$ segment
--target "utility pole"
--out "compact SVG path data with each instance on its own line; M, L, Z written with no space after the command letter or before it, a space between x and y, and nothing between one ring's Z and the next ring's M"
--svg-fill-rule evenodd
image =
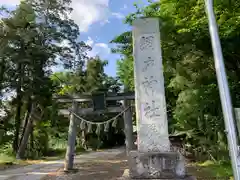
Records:
M230 153L231 160L234 177L235 180L239 180L240 178L239 156L239 148L238 143L234 118L233 110L232 105L229 88L226 74L225 69L223 57L222 50L218 33L218 29L215 17L213 5L213 0L205 0L206 11L208 16L209 26L209 30L211 37L212 46L214 57L216 72L218 83L223 113L225 124L226 134L227 132L228 145Z

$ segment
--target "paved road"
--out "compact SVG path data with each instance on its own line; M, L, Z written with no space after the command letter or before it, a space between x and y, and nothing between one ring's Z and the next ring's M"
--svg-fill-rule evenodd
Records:
M57 171L64 166L64 160L61 160L57 161L51 161L33 165L31 165L20 168L8 170L0 171L0 180L39 180L43 178L48 175ZM101 157L113 158L118 155L124 152L124 148L119 148L117 149L112 149L106 150L99 152L92 152L76 156L75 159L75 164L84 163L94 160L92 159L97 159Z

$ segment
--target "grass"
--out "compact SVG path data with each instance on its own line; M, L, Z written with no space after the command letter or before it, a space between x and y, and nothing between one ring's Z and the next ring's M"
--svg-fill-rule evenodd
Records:
M66 149L52 149L47 155L35 160L28 159L24 160L18 160L12 155L4 154L0 154L0 170L2 170L10 168L16 168L28 165L37 164L42 163L40 162L53 161L61 159L64 159L65 155ZM78 155L85 151L81 148L77 148L76 154Z
M229 179L233 179L232 174L233 176L231 165L230 163L222 162L204 161L206 162L200 163L195 163L189 164L189 173L195 176L200 179L220 178Z
M65 157L66 149L54 149L48 152L50 153L48 154L42 158L40 158L46 161L52 161L62 159L66 158ZM84 151L85 150L81 148L77 148L76 151L76 155L82 154Z
M28 161L18 160L17 160L12 156L4 154L0 154L0 170L2 170L12 167L10 168L24 166L26 165L33 164L33 161L32 163Z

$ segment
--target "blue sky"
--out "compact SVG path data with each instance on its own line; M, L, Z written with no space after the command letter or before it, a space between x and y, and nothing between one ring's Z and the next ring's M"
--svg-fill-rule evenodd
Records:
M123 23L124 17L130 13L136 11L133 5L135 2L139 2L144 5L144 1L134 0L72 0L72 4L73 10L71 17L79 26L81 31L80 39L84 41L88 44L93 48L91 52L89 52L89 56L93 56L98 55L104 60L108 60L109 64L105 69L106 73L112 76L116 76L116 62L120 55L112 54L110 50L112 46L109 42L116 36L127 30L131 30L131 27L129 27ZM20 2L20 0L0 0L0 4L4 4L10 7L14 6Z

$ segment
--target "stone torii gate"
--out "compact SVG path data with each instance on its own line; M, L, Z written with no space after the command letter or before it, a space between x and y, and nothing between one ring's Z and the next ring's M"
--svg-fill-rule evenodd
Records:
M130 101L135 99L135 94L132 92L125 93L107 94L106 97L104 93L96 94L97 95L65 96L55 97L59 103L72 103L71 111L74 112L70 114L70 119L68 137L68 144L66 152L65 161L65 166L63 170L68 171L73 169L74 161L74 157L75 145L77 133L77 126L79 123L75 114L82 115L94 114L115 113L119 113L124 111L124 131L126 139L125 141L126 147L126 151L127 153L134 148L133 129L132 116L131 105ZM91 100L93 103L93 108L79 108L77 103L86 102L90 102ZM110 106L106 106L107 102L112 101L123 101L123 107L119 107L119 105ZM59 113L66 116L69 116L69 109L59 109Z

